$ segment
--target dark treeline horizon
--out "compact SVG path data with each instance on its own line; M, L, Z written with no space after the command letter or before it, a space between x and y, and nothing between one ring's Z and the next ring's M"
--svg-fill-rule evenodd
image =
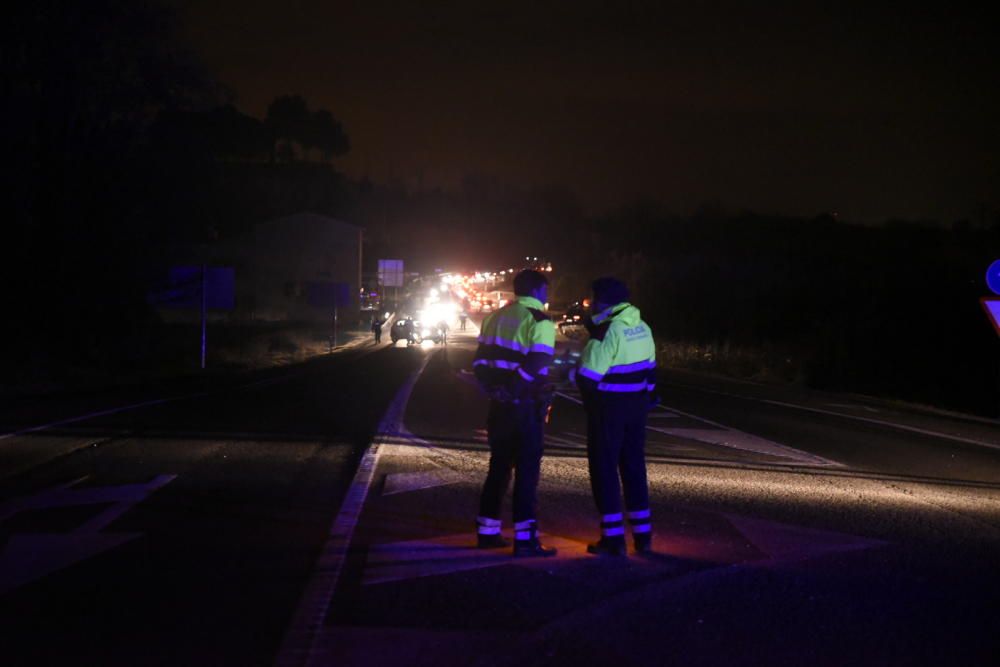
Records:
M1000 215L990 210L973 220L923 221L889 220L879 225L857 225L825 213L807 219L727 209L709 202L692 215L672 214L651 200L634 202L600 215L587 215L569 189L561 186L514 187L473 172L453 191L397 181L352 180L338 171L336 159L351 149L350 132L329 109L316 108L294 91L277 91L266 118L256 119L235 109L231 95L175 40L171 16L153 4L98 0L85 6L52 1L19 10L4 67L12 84L5 131L14 168L7 189L4 277L6 324L12 343L4 349L5 385L15 386L86 371L111 376L149 366L165 326L145 299L172 263L206 255L264 221L304 211L340 218L365 228L365 270L371 272L378 257L401 258L418 271L494 269L531 255L553 261L553 302L569 302L586 295L587 285L597 275L614 274L626 280L675 364L746 376L897 397L995 415L1000 354L995 335L979 308L985 269L1000 251Z

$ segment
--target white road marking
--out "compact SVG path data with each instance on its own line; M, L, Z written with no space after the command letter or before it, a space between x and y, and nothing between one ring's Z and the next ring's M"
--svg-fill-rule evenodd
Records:
M586 557L586 545L582 542L561 537L539 533L546 545L556 547L559 551L556 557L543 559L512 559L510 548L494 549L477 549L472 531L461 534L444 536L426 540L419 540L373 545L369 552L362 584L371 585L403 580L506 565L532 566L541 562L550 568L553 563L570 558Z
M909 426L885 420L859 416L816 408L775 400L744 396L727 392L680 384L676 384L677 387L745 400L780 406L810 412L822 414L879 425L899 430L916 433L933 437L1000 450L1000 444L936 431Z
M557 444L566 445L579 448L585 445L585 439L577 437L576 438L566 437L566 434L557 435L551 434L545 434L545 441L547 443L551 442Z
M213 395L213 392L199 392L190 394L151 400L88 413L74 417L0 434L0 441L18 436L34 433L65 425L89 420L95 418L168 403ZM308 374L301 371L252 382L235 387L230 390L236 391L247 391L280 383ZM350 343L337 348L335 352L357 349L367 338L360 338ZM378 347L368 350L362 350L363 354L374 352Z
M0 435L0 440L42 431L56 427L88 420L95 418L119 413L155 405L163 404L180 400L205 396L207 392L151 400L90 413L79 416L19 430Z
M661 410L654 410L649 413L648 416L649 419L675 419L681 416L672 412Z
M327 539L280 647L275 663L279 667L322 665L330 644L321 637L326 631L324 626L334 592L349 549L351 539L373 479L381 449L402 430L406 407L413 389L433 354L424 355L422 362L398 391L379 424L377 434L363 456L340 510L332 525Z
M84 478L26 497L13 499L0 506L0 522L22 511L72 506L114 503L113 505L68 533L62 534L36 533L11 535L0 553L0 594L44 577L54 572L140 537L140 533L105 533L101 531L155 491L175 479L177 475L160 475L148 483L105 487L75 488Z
M861 405L855 405L840 403L826 403L826 405L830 407L845 408L850 409L857 408L873 413L877 414L881 412L881 410L872 407Z
M692 440L709 444L792 460L803 465L824 466L841 466L837 462L741 431L690 415L686 415L694 419L700 419L706 423L718 427L712 429L666 428L646 425L648 430L675 437Z
M369 550L362 582L365 586L507 565L533 566L541 561L512 559L509 549L477 549L470 532L431 538L373 545ZM721 514L732 526L766 556L768 561L804 560L829 554L873 548L887 545L885 541L732 514ZM547 569L559 562L574 559L589 559L584 542L563 537L543 534L545 544L559 549L558 557L542 561Z
M831 467L841 467L840 463L732 428L711 420L678 410L671 407L666 411L679 415L713 426L714 429L668 428L646 424L648 430L676 437L782 458L793 460L804 465ZM557 391L557 395L582 405L582 401L576 397Z
M464 476L450 470L431 470L425 471L386 474L385 484L382 492L383 496L392 495L453 484L465 480Z

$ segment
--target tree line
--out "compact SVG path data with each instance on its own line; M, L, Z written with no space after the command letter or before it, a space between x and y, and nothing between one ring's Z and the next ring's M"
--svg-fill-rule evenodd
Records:
M634 299L666 345L666 363L825 388L867 392L996 414L1000 347L979 306L985 268L1000 248L1000 219L986 224L920 225L898 221L876 226L853 225L827 216L805 219L705 209L692 215L672 215L654 203L642 202L599 216L586 215L570 192L560 187L515 188L471 175L455 190L417 189L398 182L351 181L330 162L351 149L347 131L329 110L311 108L300 95L278 95L260 120L239 112L224 90L175 39L171 16L148 2L47 0L18 6L5 27L5 67L10 93L3 130L13 168L5 193L3 286L6 334L14 342L3 349L6 382L142 367L163 329L145 294L178 255L250 232L257 222L305 210L342 218L365 227L365 258L404 257L414 269L496 267L527 255L545 255L555 264L553 299L565 302L584 296L593 276L616 273L633 287Z

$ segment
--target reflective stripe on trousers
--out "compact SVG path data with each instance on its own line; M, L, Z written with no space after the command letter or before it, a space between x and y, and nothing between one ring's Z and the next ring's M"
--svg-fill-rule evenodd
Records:
M520 541L526 541L533 540L537 534L536 520L532 519L515 523L515 540Z
M647 533L651 532L651 516L649 508L644 510L632 511L627 513L629 524L633 534Z
M477 519L477 532L481 535L499 535L501 532L501 520L488 517L479 516Z
M622 513L615 513L613 514L607 514L602 516L601 525L601 533L602 537L615 537L624 535L624 530L623 517Z

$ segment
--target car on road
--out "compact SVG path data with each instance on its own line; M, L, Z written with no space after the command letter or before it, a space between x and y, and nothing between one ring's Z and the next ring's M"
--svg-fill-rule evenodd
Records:
M557 321L556 325L560 333L569 338L581 337L586 330L586 323L589 317L587 310L580 302L576 302L569 306L561 318Z
M424 325L419 326L421 341L426 340L432 341L435 344L442 344L447 345L447 340L449 328L446 324L442 322L434 326Z
M412 318L407 317L397 320L392 327L390 332L390 336L393 346L400 340L406 340L410 343L420 343L422 339L419 323L415 322Z

